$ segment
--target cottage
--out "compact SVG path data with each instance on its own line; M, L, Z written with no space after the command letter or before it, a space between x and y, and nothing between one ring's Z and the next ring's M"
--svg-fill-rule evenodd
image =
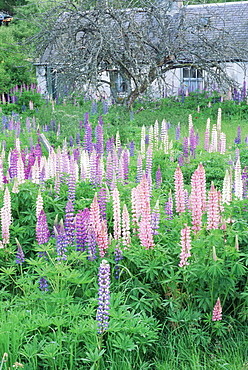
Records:
M248 66L248 1L194 5L183 6L181 1L174 0L174 6L169 9L166 16L172 39L179 40L167 62L168 69L154 81L150 85L146 92L155 97L167 95L176 95L182 92L201 90L205 88L210 89L219 86L221 80L223 89L229 91L229 80L223 85L222 71L226 71L238 88L248 82L246 71ZM62 49L58 52L51 44L35 64L36 68L38 84L44 95L54 98L59 94L63 92L67 83L67 75L63 64L60 59ZM123 74L118 68L102 70L102 78L103 82L98 91L98 96L110 97L114 93L121 98L128 94L131 84L127 74ZM76 36L82 48L87 48L87 38L83 38L85 34L81 30ZM212 64L213 73L203 67L208 64ZM140 20L143 16L144 11L140 10L138 16ZM85 87L89 93L89 86ZM65 15L61 22L66 20ZM185 19L182 25L181 19Z

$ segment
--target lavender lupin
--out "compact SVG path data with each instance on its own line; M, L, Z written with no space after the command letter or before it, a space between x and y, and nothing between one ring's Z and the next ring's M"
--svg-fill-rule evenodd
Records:
M165 208L166 220L172 220L173 216L173 203L172 192L170 191L168 198L168 200L165 205Z
M15 239L17 246L16 262L16 264L20 264L20 265L25 262L25 256L21 246L17 238L15 238Z
M125 184L128 184L129 168L129 157L128 150L126 149L124 149L123 156L123 166L124 180Z
M56 243L57 257L58 255L57 260L59 261L63 260L67 260L67 256L66 256L68 245L68 238L66 234L64 229L63 222L61 222L59 229L59 233L56 228L55 226L54 228L54 232L56 240Z
M179 122L176 128L176 139L177 141L180 140L180 124Z
M71 200L68 200L65 211L65 232L67 236L68 240L69 243L73 243L75 235L75 231L74 212L74 208L73 204Z
M106 213L106 209L107 193L106 188L101 188L98 193L98 201L100 213L101 219L101 221L105 220L105 222L107 218Z
M96 152L99 154L103 154L104 150L103 132L103 128L101 124L99 122L98 125L96 127Z
M130 153L130 157L133 157L134 156L135 144L133 140L132 140L130 144L130 149L129 147Z
M36 237L39 245L41 245L47 243L49 239L50 234L47 223L46 216L46 215L43 209L42 209L38 217L36 227Z
M48 291L48 281L47 283L46 277L41 277L39 281L39 287L41 291Z
M88 260L92 261L96 259L96 238L95 233L92 227L89 227L87 233L87 237L88 255Z
M116 248L115 247L114 256L115 256L114 259L116 264L115 265L115 278L118 279L120 275L120 270L119 261L124 258L123 257L122 251L119 247L118 244Z
M87 243L87 236L90 213L89 209L86 208L82 211L81 209L76 215L75 221L76 231L76 250L82 252L86 251Z
M234 140L235 145L236 144L240 144L241 142L241 128L242 127L238 126L237 131L237 136Z
M110 267L109 263L105 260L102 260L102 261L99 268L98 279L99 288L98 293L98 308L97 312L96 319L98 322L98 334L102 334L107 330L109 322L110 296Z
M157 189L160 188L160 187L162 183L162 178L160 166L158 166L158 168L156 172L156 187Z

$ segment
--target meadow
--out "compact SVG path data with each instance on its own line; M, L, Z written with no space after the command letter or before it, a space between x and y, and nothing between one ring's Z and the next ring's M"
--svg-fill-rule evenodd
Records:
M247 184L248 106L245 98L222 102L218 93L191 94L187 97L167 98L157 101L138 101L131 112L120 106L68 97L54 101L44 101L34 87L13 89L10 95L2 97L1 112L0 201L1 237L0 260L1 319L0 326L0 369L21 368L28 370L57 369L126 370L137 369L172 370L211 369L248 370L247 342L248 298L247 268L248 264L247 201Z

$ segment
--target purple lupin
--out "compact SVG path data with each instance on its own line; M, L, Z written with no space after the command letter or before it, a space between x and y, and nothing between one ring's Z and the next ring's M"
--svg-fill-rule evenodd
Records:
M56 241L57 259L59 261L63 260L67 260L67 255L66 255L68 247L68 237L66 233L64 227L62 219L60 223L58 230L55 226L54 228L54 232Z
M98 293L98 308L96 316L96 320L98 321L98 334L102 334L107 330L108 326L109 317L110 301L110 267L109 263L105 260L102 260L102 261L99 268L98 279L98 284L99 288Z
M124 183L127 184L128 184L129 170L129 153L127 149L125 148L123 152L123 167Z
M74 212L74 208L73 204L71 200L68 200L65 210L65 232L69 243L73 243L74 242L75 232Z
M97 196L99 206L101 221L106 221L107 218L106 213L106 207L107 193L106 188L101 188L98 193L98 198Z
M75 221L76 235L76 250L82 252L86 251L87 245L87 232L89 223L90 213L89 209L87 208L86 208L82 211L81 209L76 215Z
M160 187L162 183L162 178L160 166L158 166L158 168L156 172L156 187L157 189L160 188Z

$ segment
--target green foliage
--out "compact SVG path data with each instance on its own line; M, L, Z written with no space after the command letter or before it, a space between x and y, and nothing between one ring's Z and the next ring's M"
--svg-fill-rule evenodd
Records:
M9 92L11 88L17 85L28 84L35 82L35 78L34 69L32 64L25 53L23 47L17 42L21 42L20 38L24 38L25 34L20 37L16 35L21 33L21 23L17 24L12 24L8 27L0 27L0 94Z
M131 191L136 186L137 158L140 148L141 126L154 124L157 116L170 120L169 137L173 142L173 151L169 156L161 149L154 149L152 175L153 183L157 167L161 167L163 181L160 188L152 187L151 208L160 200L160 221L158 235L154 235L154 249L145 250L131 225L131 246L125 250L123 245L110 237L108 252L105 256L111 267L109 328L103 335L97 334L96 312L98 304L98 270L101 259L89 261L87 252L77 252L74 244L68 245L67 260L58 260L55 239L52 235L46 245L38 245L36 238L36 200L40 186L27 180L18 187L19 193L11 192L13 184L10 180L12 222L10 232L10 243L0 250L0 316L0 353L8 353L8 359L4 358L3 368L12 368L17 361L29 369L96 369L124 370L159 369L245 369L248 357L247 348L247 311L248 299L247 276L248 269L247 200L234 200L225 206L221 216L226 220L226 228L207 230L207 214L203 214L203 226L197 234L192 234L192 247L188 265L179 268L181 248L180 233L185 224L191 223L191 213L187 211L180 215L175 212L172 220L168 220L164 208L170 190L174 191L174 173L177 166L177 158L182 152L182 140L188 133L187 114L196 112L200 97L196 101L192 98L183 116L184 105L172 99L147 104L147 121L141 110L130 123L130 113L113 105L103 117L104 141L119 132L122 146L135 141L135 156L130 158L128 184L116 183L120 193L121 209L125 203L131 215ZM16 109L32 100L39 109L33 112L36 122L32 123L33 132L26 131L26 115L20 114L21 128L20 139L23 147L28 146L30 136L35 146L37 138L37 126L49 125L51 131L43 131L50 142L56 148L72 135L74 140L79 131L81 143L84 139L84 129L80 129L79 120L84 121L84 113L91 110L91 102L80 102L81 106L67 102L61 105L40 104L41 98L29 91L20 95ZM230 128L230 140L226 155L204 152L202 140L194 158L190 156L187 163L182 167L185 187L190 193L192 175L199 163L203 163L206 173L207 191L212 181L218 189L222 189L225 170L229 168L229 156L235 157L234 149L239 146L242 168L247 164L247 147L243 144L233 145L237 127L225 116L222 126ZM67 176L63 176L59 196L54 189L54 179L49 179L41 186L44 209L51 234L56 217L60 220L65 218L65 209L68 198ZM76 187L75 213L91 205L95 192L99 192L99 187L93 187L88 180L80 180ZM204 108L204 103L194 122L202 139L210 108ZM113 201L109 193L106 206L108 233L113 235ZM11 146L15 147L15 130L1 130L1 140L7 140L5 159ZM218 297L221 301L223 318L220 322L212 322L212 311ZM175 143L174 136L177 119L172 116L176 111L183 119L181 139ZM117 245L123 250L123 259L119 262L120 276L115 278L115 260L114 251ZM21 265L16 264L16 237L22 246L26 261ZM39 280L41 276L47 279L49 286L48 291L40 291ZM99 116L88 114L94 132ZM0 194L0 209L3 205L3 188ZM4 160L5 174L10 164ZM67 149L72 157L75 147ZM45 253L46 258L39 258L39 252ZM12 104L6 104L6 108L14 110ZM103 113L99 102L99 114ZM51 120L55 120L52 132Z

